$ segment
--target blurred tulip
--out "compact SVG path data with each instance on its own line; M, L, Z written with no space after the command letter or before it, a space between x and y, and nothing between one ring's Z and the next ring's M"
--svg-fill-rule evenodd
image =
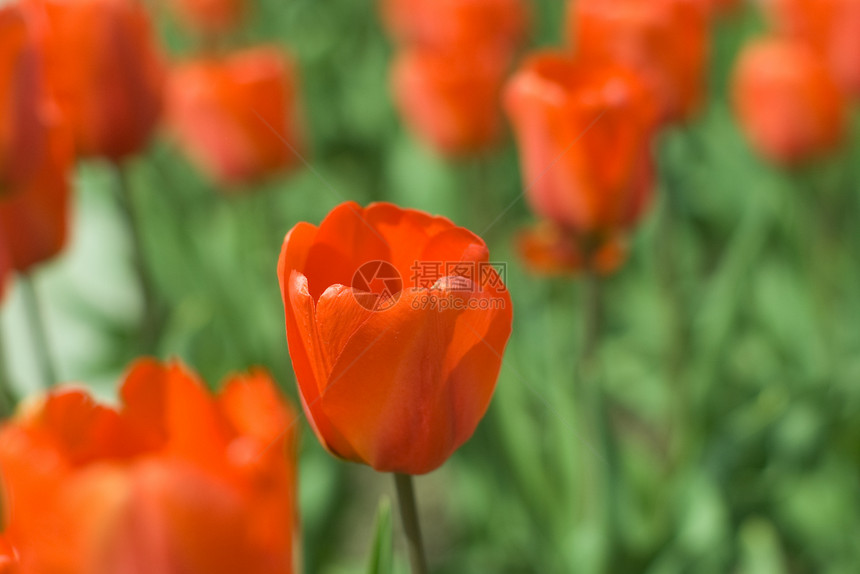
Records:
M764 4L778 34L791 39L802 41L817 52L823 59L837 82L846 93L855 96L860 96L860 3L855 0L769 0Z
M398 107L405 121L415 133L442 154L455 156L483 151L498 142L503 132L503 120L500 107L500 95L508 65L507 60L497 60L491 52L473 51L463 53L421 49L406 49L395 61L392 71L393 92Z
M164 76L162 64L148 16L142 4L135 0L30 0L47 14L49 27L46 43L47 70L51 86L55 91L65 117L73 129L77 155L82 157L99 156L116 161L141 150L146 144L160 117Z
M841 140L845 126L845 104L834 81L824 63L810 50L803 45L788 40L766 39L747 45L741 55L735 71L733 93L734 104L742 126L749 140L763 155L774 161L791 164L832 148Z
M141 361L132 369L120 391L122 406L116 409L97 404L85 391L68 388L55 391L35 404L25 405L17 416L0 429L0 463L7 487L9 516L7 534L19 553L22 574L85 574L294 573L296 520L293 413L280 396L268 375L258 372L230 379L218 397L212 397L195 376L180 365Z
M304 147L302 134L296 73L292 62L276 48L264 47L240 52L222 60L207 59L181 65L172 72L168 94L168 121L180 144L201 170L223 183L236 184L256 179L276 171L297 165L300 160L298 153Z
M666 121L679 121L689 118L699 107L704 96L709 40L709 8L700 0L579 0L571 2L568 15L570 34L580 58L593 63L612 62L622 63L636 70L661 103L662 119Z
M382 0L383 17L391 33L399 42L410 46L427 47L451 50L463 46L481 46L487 49L500 51L508 55L525 39L528 23L528 14L524 0Z
M505 93L505 105L519 143L527 199L536 213L579 236L581 242L601 244L607 238L635 224L649 205L653 190L653 161L651 148L654 120L654 104L634 73L613 65L592 66L574 61L565 55L546 52L531 56L510 81Z
M488 250L482 239L446 219L382 203L363 209L354 203L344 203L333 210L318 227L300 222L285 237L278 272L285 309L289 349L306 415L322 444L335 456L369 465L378 470L421 475L436 469L473 434L491 399L512 324L512 303L500 277L488 262ZM412 277L412 287L406 285L405 277Z
M18 571L17 566L17 554L15 550L4 536L0 533L0 574L14 574Z
M16 5L0 7L0 197L11 192L34 176L45 153L46 142L45 105L43 78L43 68L35 36L20 7Z
M207 35L217 35L226 33L237 27L241 21L247 6L245 0L168 0L179 17L186 26Z
M604 244L597 247L591 255L584 253L576 235L550 222L542 222L536 226L521 232L517 238L517 246L519 253L529 270L537 274L553 276L578 273L591 268L602 274L609 274L617 270L622 264L626 256L626 246L621 238L612 238Z
M58 111L46 108L44 116L47 122L46 141L34 173L26 180L15 185L13 191L0 199L0 243L7 254L12 268L25 272L35 265L53 257L61 251L66 241L70 195L69 178L73 162L72 147L70 135L60 121Z

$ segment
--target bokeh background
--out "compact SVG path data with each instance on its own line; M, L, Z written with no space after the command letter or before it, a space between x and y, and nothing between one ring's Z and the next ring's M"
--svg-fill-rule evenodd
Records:
M388 201L446 216L486 238L494 261L507 261L507 280L515 305L514 330L492 406L473 439L440 470L416 481L433 571L441 573L634 572L854 573L860 563L860 233L860 150L856 120L846 144L822 161L788 172L758 159L740 133L728 97L731 69L741 45L765 29L756 6L749 4L715 24L707 105L692 122L663 132L656 143L660 171L658 201L635 235L627 265L606 281L604 337L598 352L618 448L607 454L583 417L574 393L582 316L582 284L576 279L531 276L518 259L512 237L535 219L524 203L516 150L510 137L496 152L465 160L444 160L416 139L399 121L387 85L392 49L373 3L350 0L258 0L243 27L226 39L226 46L278 43L293 54L298 64L308 146L305 166L227 195L196 170L168 138L160 137L128 165L129 185L140 216L145 253L161 315L157 342L141 350L139 329L142 300L133 266L132 245L116 199L116 172L106 163L87 161L76 172L72 241L66 252L35 275L61 380L83 383L110 401L123 369L143 351L163 357L181 357L215 387L227 374L256 364L270 368L287 394L296 397L275 270L282 237L298 220L316 222L343 200ZM300 488L305 570L329 574L366 571L379 500L391 496L390 477L331 459L302 420ZM14 285L2 310L3 355L12 384L23 394L39 389L39 377L19 285ZM562 45L563 1L534 0L530 48ZM197 44L161 5L151 7L165 50L176 60L195 52ZM393 571L407 572L400 557Z

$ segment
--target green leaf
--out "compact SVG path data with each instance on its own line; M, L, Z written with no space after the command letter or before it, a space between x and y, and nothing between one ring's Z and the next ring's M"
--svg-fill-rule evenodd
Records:
M377 514L376 525L376 532L374 537L367 569L367 574L391 574L393 571L393 552L392 531L391 504L388 498L384 497L380 502Z

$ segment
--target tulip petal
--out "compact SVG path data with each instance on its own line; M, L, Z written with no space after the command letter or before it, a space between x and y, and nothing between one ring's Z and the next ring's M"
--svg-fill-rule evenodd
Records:
M351 437L357 457L378 470L421 474L435 469L471 435L478 420L474 415L485 410L494 387L501 352L490 357L482 349L470 357L470 352L487 332L493 316L485 312L475 315L454 308L440 309L424 305L428 290L405 290L395 307L372 315L350 340L338 359L322 397L323 409L343 435ZM497 335L506 341L509 331L503 331ZM458 296L438 291L438 297ZM464 380L464 376L475 376L476 380Z
M337 284L351 286L355 272L365 263L376 261L390 261L390 249L384 238L369 222L362 208L354 202L346 202L333 209L320 225L315 240L308 253L304 268L300 269L307 278L310 294L315 302L329 286Z

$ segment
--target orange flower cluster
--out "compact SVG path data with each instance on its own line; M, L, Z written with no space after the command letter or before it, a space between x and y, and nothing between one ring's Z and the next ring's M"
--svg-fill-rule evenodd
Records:
M280 574L297 571L297 537L294 412L282 399L268 375L259 371L231 378L218 396L212 397L195 375L180 364L143 360L132 368L120 390L122 405L117 409L97 404L86 392L72 388L59 389L21 409L16 417L0 427L0 465L3 475L6 532L0 542L0 572L113 574L127 572L178 574L186 572Z
M259 47L238 52L223 58L206 58L177 65L171 75L168 94L168 120L181 146L200 169L215 180L228 185L240 184L298 164L303 144L302 132L297 115L298 101L295 66L281 51L273 47Z
M369 465L379 470L420 475L436 469L471 436L489 405L512 326L512 306L509 293L491 265L486 245L479 237L443 218L382 203L363 208L348 202L335 208L318 227L301 222L286 235L277 269L285 310L287 338L305 413L321 443L336 457Z
M765 157L779 164L793 165L818 156L836 147L841 141L846 129L848 99L860 95L860 3L849 0L774 0L766 4L774 34L770 37L758 40L747 45L739 58L735 72L733 96L737 113L749 141Z
M500 92L516 51L526 34L528 17L523 0L386 0L383 7L385 21L400 50L392 68L391 80L395 101L404 120L417 135L443 155L456 156L479 153L496 144L504 131L499 104Z
M544 222L520 236L519 247L524 259L535 271L547 273L572 272L589 269L608 274L623 262L625 237L647 210L654 191L653 139L661 126L689 119L701 105L705 89L704 76L708 53L710 18L718 8L700 0L580 0L569 4L566 26L573 47L568 51L543 51L528 57L507 85L504 104L518 140L527 201Z

